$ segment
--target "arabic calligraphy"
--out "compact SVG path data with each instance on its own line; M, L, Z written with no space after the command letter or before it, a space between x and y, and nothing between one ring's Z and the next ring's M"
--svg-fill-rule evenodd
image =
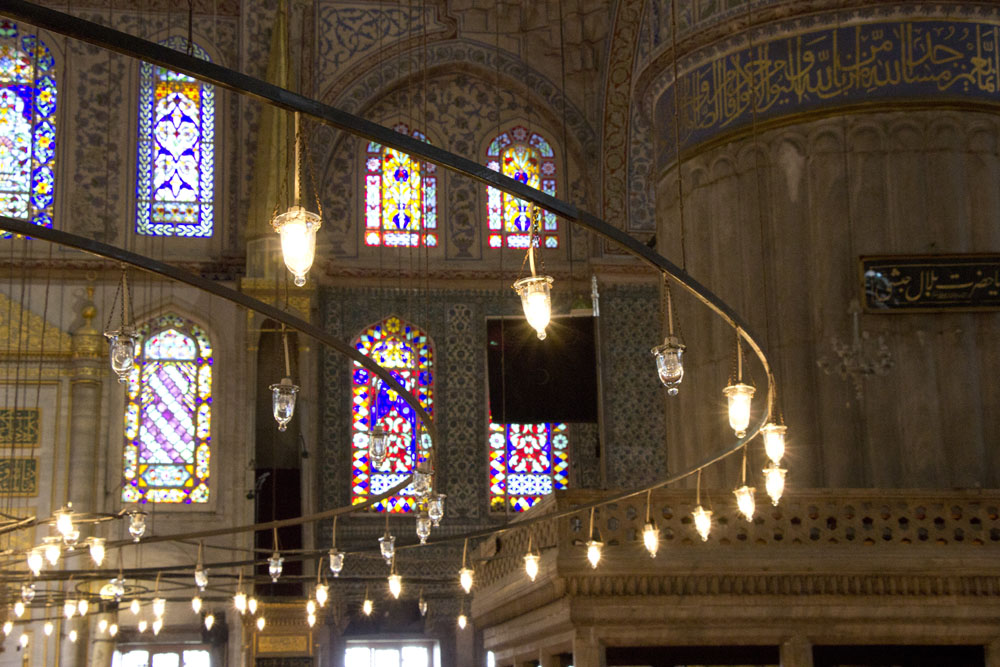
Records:
M866 309L870 311L891 310L1000 310L1000 256L966 255L943 255L934 257L890 257L861 259Z
M673 95L680 91L679 104L681 147L691 147L725 131L749 126L754 109L761 120L828 106L832 102L847 104L883 99L921 100L938 98L1000 101L1000 25L954 21L906 21L873 23L812 32L766 42L713 60L682 76L677 86L672 86L657 100L657 120L665 130L660 136L673 137ZM672 159L673 147L667 148L662 157Z
M37 459L31 458L0 458L0 492L7 494L23 496L37 495Z

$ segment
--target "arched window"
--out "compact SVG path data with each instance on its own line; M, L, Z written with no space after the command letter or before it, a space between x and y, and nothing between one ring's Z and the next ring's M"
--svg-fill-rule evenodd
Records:
M381 380L355 362L352 374L352 460L353 464L352 503L365 502L371 496L380 494L397 484L414 470L418 454L418 436L426 447L430 444L413 411L398 394L384 385ZM425 333L396 317L390 317L364 331L354 342L357 350L391 372L400 383L416 396L425 410L433 415L434 364L433 347ZM376 423L381 423L388 435L388 453L385 461L379 469L372 468L368 458L369 431ZM401 494L374 505L377 511L406 512L416 509L416 498L406 489Z
M568 430L566 424L547 423L535 424L501 424L491 423L489 437L490 505L492 511L504 511L507 503L512 511L525 511L544 496L567 487L569 466L569 447Z
M420 162L403 153L372 142L367 145L366 172L365 244L369 246L414 247L424 244L433 247L437 245L436 226L436 165ZM410 131L406 124L397 124L393 130L426 142L426 136L417 130Z
M51 227L53 222L55 137L55 116L57 91L54 59L46 45L33 34L20 32L18 24L0 19L0 212L7 216L31 221L42 226Z
M185 75L143 62L140 67L137 177L137 209L136 230L139 234L157 236L210 237L213 233L214 213L214 88ZM173 36L162 44L181 51L188 51L188 40ZM211 60L200 46L190 44L190 54L204 60Z
M125 417L124 475L122 497L124 502L205 503L210 498L208 485L211 441L212 367L213 360L211 343L205 331L175 315L164 315L140 329L141 340L127 387L128 400Z
M556 196L556 164L551 146L541 135L529 132L526 128L519 126L497 136L491 143L487 152L487 167L552 196ZM488 186L488 222L489 228L488 243L491 248L527 248L530 236L531 208L527 202ZM557 219L554 213L545 212L542 218L542 233L545 248L557 248L559 243Z

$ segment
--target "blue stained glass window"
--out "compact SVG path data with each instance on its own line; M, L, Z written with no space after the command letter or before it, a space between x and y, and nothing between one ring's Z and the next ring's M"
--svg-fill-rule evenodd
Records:
M55 141L55 114L57 93L54 58L46 45L33 34L22 33L16 23L0 19L0 212L10 217L27 220L51 228L53 220Z
M214 88L185 75L143 62L140 69L140 80L136 230L138 234L158 236L209 237L213 232L214 208ZM184 38L174 37L164 41L165 46L187 52L188 42ZM207 52L191 43L191 55L209 61Z

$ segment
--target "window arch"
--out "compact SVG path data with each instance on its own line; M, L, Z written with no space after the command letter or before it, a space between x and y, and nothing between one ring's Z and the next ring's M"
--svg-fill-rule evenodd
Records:
M366 167L365 244L369 246L414 247L424 244L432 247L437 246L436 165L418 161L410 156L371 141L367 146ZM395 131L426 142L426 135L416 130L410 131L407 125L400 123L393 127Z
M143 62L140 67L137 178L137 207L136 230L139 234L157 236L211 237L214 225L214 140L215 110L214 87L200 82L189 76ZM177 50L187 51L190 43L183 37L172 37L162 43ZM206 51L191 42L190 54L204 60L210 60Z
M557 490L566 489L568 484L569 458L569 442L567 425L562 423L520 424L505 424L490 423L489 432L490 509L494 511L504 511L507 503L512 511L525 511L543 497Z
M211 439L212 371L213 353L209 338L203 329L171 313L148 323L140 329L140 340L132 372L128 379L125 419L124 472L122 500L126 502L205 503L210 498L208 485Z
M539 134L529 132L524 126L517 126L499 135L491 142L487 151L487 167L552 196L556 196L556 165L553 151L548 141ZM531 216L530 203L488 186L488 243L491 248L527 248L530 236ZM545 212L542 221L542 232L545 248L557 248L559 244L557 219L554 213Z
M47 46L34 34L22 33L16 23L0 19L0 211L7 216L28 220L45 227L51 227L53 222L56 103L57 93L54 58Z
M379 495L398 483L415 469L419 450L431 446L428 437L420 426L413 410L397 393L384 386L381 380L355 362L352 373L352 500L354 504L365 502L370 496ZM390 317L364 331L353 343L357 350L391 372L400 383L415 395L426 412L433 414L434 366L434 347L425 333L396 317ZM388 434L388 456L380 469L373 469L368 458L369 429L376 423L381 423ZM409 489L372 506L378 511L409 512L416 508L417 501ZM423 447L418 448L418 436Z

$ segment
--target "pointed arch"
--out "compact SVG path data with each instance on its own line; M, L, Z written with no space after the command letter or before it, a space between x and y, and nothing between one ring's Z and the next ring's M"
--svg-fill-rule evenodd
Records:
M408 155L371 141L367 146L365 161L366 168L365 229L365 244L369 246L414 247L426 245L434 248L437 244L437 180L436 165L418 161ZM393 126L396 132L409 135L427 143L427 137L418 130L412 130L403 122Z
M555 197L557 171L554 153L550 143L538 133L534 133L522 126L517 126L498 135L491 141L487 150L487 167ZM487 192L488 244L490 248L526 248L529 242L531 221L531 205L523 200L488 186ZM559 248L558 222L554 213L546 211L543 217L541 234L546 248Z

